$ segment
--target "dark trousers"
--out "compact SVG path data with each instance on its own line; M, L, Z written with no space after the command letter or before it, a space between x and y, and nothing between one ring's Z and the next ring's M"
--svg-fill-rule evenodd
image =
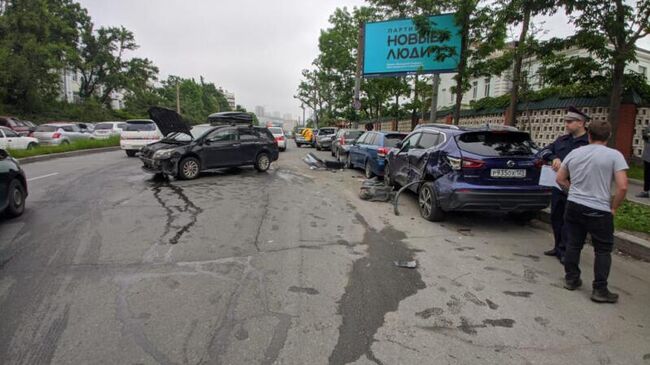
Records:
M588 232L591 236L595 255L593 288L606 288L611 265L611 254L613 247L613 235L614 229L612 213L593 209L573 202L568 202L566 210L566 223L568 236L565 256L564 260L565 272L565 277L567 281L574 281L580 279L581 272L579 267L580 255Z
M552 190L551 203L551 222L554 235L554 247L557 252L559 257L563 257L565 252L565 244L567 237L567 233L565 225L565 210L567 202L567 196L561 191L555 188Z
M643 191L650 191L650 162L644 161L643 162Z

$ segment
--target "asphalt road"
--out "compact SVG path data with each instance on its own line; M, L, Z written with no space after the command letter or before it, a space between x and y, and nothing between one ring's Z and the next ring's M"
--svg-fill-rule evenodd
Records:
M622 296L617 305L598 305L589 301L592 261L590 249L583 254L584 288L573 293L561 288L563 271L557 260L540 255L551 246L551 234L536 226L520 226L499 215L456 214L440 225L421 220L412 194L401 199L401 216L394 216L390 204L362 201L357 197L362 171L312 171L300 160L310 149L297 150L293 144L268 173L258 173L250 167L207 174L194 181L154 181L139 169L139 160L126 158L122 152L66 158L25 165L31 188L25 215L17 219L0 221L0 364L536 364L650 364L650 264L617 255L614 259L610 287ZM393 260L418 259L418 269L395 268Z

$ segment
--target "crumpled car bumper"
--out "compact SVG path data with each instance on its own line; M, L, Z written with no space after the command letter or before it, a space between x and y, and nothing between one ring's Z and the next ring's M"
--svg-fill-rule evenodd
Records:
M141 156L140 158L143 164L142 167L143 171L154 174L163 173L167 175L175 175L178 170L177 169L178 160L173 158L166 159L162 160L158 159L152 159Z

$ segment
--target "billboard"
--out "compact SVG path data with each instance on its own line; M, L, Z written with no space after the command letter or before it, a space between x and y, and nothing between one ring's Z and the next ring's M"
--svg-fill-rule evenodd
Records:
M454 13L428 17L432 29L436 31L445 31L449 33L449 39L441 42L436 34L420 36L412 19L403 19L378 22L366 23L364 27L363 56L363 71L364 77L370 77L393 76L418 73L442 73L455 72L458 66L461 43L460 28L455 24ZM441 46L454 48L454 55L448 57L441 61L436 60L436 53L430 46L440 47Z

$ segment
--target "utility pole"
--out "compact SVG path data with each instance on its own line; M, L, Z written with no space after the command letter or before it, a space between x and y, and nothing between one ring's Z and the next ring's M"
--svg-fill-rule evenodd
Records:
M179 115L180 113L180 94L178 81L176 81L176 110Z
M432 86L432 99L431 106L430 119L430 123L435 123L436 121L437 105L438 94L438 90L440 81L440 77L437 73L433 75Z

